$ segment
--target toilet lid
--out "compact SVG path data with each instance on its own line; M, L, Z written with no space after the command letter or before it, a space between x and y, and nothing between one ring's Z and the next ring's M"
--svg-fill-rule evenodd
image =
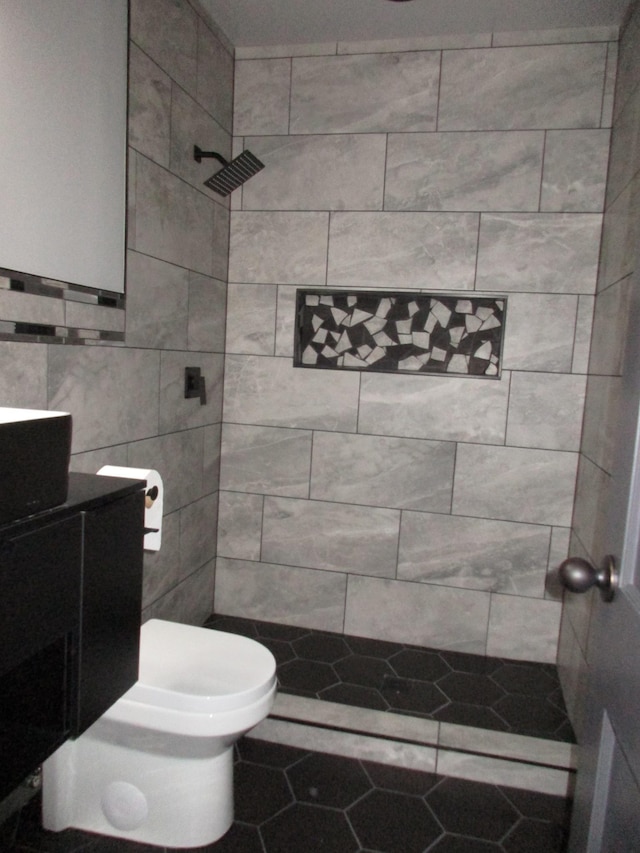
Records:
M256 641L243 636L155 619L151 619L143 625L141 631L139 680L132 689L130 698L180 710L202 713L214 713L243 707L257 701L272 690L276 681L276 663L271 651Z

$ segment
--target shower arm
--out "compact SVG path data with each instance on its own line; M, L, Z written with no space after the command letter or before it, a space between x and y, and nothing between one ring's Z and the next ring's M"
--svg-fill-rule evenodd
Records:
M194 145L194 160L199 163L201 162L203 158L214 158L220 162L224 166L228 165L229 161L225 159L222 155L217 152L213 151L207 152L201 150L199 146Z

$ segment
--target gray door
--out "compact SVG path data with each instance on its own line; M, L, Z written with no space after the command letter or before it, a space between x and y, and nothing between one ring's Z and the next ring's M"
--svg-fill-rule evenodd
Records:
M599 597L593 608L588 652L589 680L585 712L586 725L581 745L570 845L570 853L638 853L640 849L640 274L636 271L623 373L623 387L617 419L616 455L604 538L605 550L615 559L619 573L619 587L608 604Z

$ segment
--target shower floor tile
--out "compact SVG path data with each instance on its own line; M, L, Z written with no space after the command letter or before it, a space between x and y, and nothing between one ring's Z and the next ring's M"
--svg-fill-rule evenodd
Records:
M497 731L571 743L575 740L561 693L556 667L549 664L531 663L438 650L336 634L242 618L213 614L204 626L241 634L258 640L272 651L276 660L280 692L342 704Z
M565 850L571 804L564 798L443 776L244 738L237 744L234 774L235 820L229 832L217 842L202 848L190 848L196 853L422 853L561 853ZM4 851L48 853L163 853L174 849L146 845L70 829L56 834L42 829L40 821L40 799L38 795L0 827L0 848Z

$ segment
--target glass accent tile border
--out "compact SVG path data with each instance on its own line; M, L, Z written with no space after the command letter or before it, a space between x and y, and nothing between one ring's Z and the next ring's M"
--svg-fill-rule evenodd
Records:
M297 289L294 366L301 367L417 374L440 374L499 379L501 372L501 360L507 297L485 297L434 293Z
M119 345L124 342L125 306L125 295L82 286L7 269L0 267L0 340L80 345L84 344Z

